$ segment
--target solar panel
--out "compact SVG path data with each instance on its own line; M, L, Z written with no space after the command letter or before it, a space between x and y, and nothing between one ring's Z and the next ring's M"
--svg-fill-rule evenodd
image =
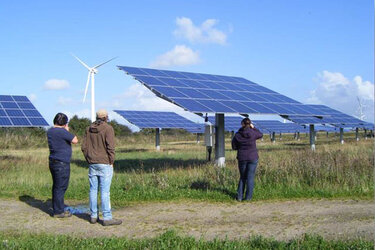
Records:
M252 122L254 123L256 127L263 128L268 131L270 132L283 133L305 132L306 130L304 127L294 123L283 123L279 121L275 120L253 120Z
M26 96L18 96L4 95L0 95L0 127L39 127L50 126Z
M301 132L305 132L306 130L305 128L299 125L292 123L283 123L279 121L271 120L252 120L252 122L255 126L257 128L263 133L273 133L271 132L280 133L288 133ZM241 126L241 122L244 117L236 116L225 116L225 130L230 132L231 131L238 131ZM215 117L213 116L208 116L208 119L211 124L215 124Z
M319 116L302 116L296 115L282 116L285 118L299 124L330 124L337 127L361 127L361 128L365 126L366 122L363 121L339 111L331 108L324 105L306 105L311 109L315 109L316 111L315 113L319 112L322 114Z
M132 76L152 91L158 96L179 106L189 111L197 113L207 112L222 113L256 113L269 114L314 115L321 114L315 109L313 109L290 98L273 91L241 77L237 77L186 72L182 72L122 66L118 66L119 69L124 71Z
M120 115L129 122L134 125L142 129L145 128L175 128L184 129L191 133L204 133L204 125L202 124L195 123L173 112L148 111L141 111L119 110L113 110Z

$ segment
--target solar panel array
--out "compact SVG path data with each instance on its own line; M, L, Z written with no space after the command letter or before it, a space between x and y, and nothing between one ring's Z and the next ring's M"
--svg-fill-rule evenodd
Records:
M184 72L143 68L138 68L123 66L118 66L120 70L124 71L132 76L152 91L158 96L178 105L183 108L192 112L200 113L204 112L225 113L244 113L248 114L252 113L273 114L316 115L317 111L306 106L290 98L250 81L240 77Z
M263 133L273 133L271 132L280 133L288 133L301 132L305 132L306 130L305 128L299 125L292 123L283 123L279 121L271 120L252 120L252 122L255 126L257 128ZM241 122L244 117L234 116L225 116L225 122L224 120L225 126L225 130L228 131L238 131L241 126ZM215 117L213 116L208 116L208 119L210 123L214 125L215 123Z
M298 124L330 124L334 126L341 127L364 127L366 123L363 121L334 109L331 108L324 105L307 105L310 109L314 109L320 112L322 114L319 116L302 116L296 115L282 116Z
M26 96L0 95L0 127L37 127L50 126Z
M305 132L306 130L304 127L294 123L283 123L279 121L273 120L253 120L254 125L260 128L264 128L265 129L269 132L284 133Z
M193 133L204 133L204 130L203 125L195 123L173 112L148 111L141 111L119 110L113 110L117 113L132 124L142 129L145 128L175 128L184 129L188 131L195 131ZM197 131L203 131L203 132L195 132Z

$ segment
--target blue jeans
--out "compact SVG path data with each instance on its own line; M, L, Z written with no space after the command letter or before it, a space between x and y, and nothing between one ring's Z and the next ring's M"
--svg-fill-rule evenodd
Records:
M242 200L243 199L243 195L246 185L246 193L245 200L250 200L252 199L254 184L255 173L258 161L259 160L254 160L256 161L239 161L238 167L239 165L240 178L238 186L237 194L237 198L238 200Z
M52 177L53 181L52 192L52 205L54 214L60 214L64 212L64 196L66 191L68 187L70 175L70 163L67 163L56 160L50 159L49 162L49 167Z
M91 164L89 167L89 174L90 190L89 194L90 206L91 218L98 218L98 207L97 202L98 188L100 189L101 201L102 212L103 216L103 220L111 220L112 218L110 198L110 190L111 182L113 174L113 168L111 165L103 164Z

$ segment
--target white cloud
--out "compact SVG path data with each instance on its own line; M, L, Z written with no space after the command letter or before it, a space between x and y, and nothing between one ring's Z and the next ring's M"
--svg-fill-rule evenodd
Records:
M174 32L174 36L184 38L193 43L213 43L222 45L226 45L227 34L213 27L219 22L215 19L208 19L203 22L200 26L195 26L190 18L180 17L176 19L177 28Z
M65 114L69 117L70 120L73 116L77 115L80 118L86 118L90 119L91 115L91 113L90 109L81 109L83 110L75 111L68 111L66 110L61 112Z
M36 100L37 98L36 94L32 93L28 95L29 100L32 102Z
M135 83L128 88L123 94L113 98L112 107L119 109L139 110L150 111L177 111L182 109L173 104L158 97L144 86L139 83Z
M359 117L358 108L359 107L357 97L360 98L364 105L365 105L364 112L367 121L373 121L374 117L374 84L369 81L363 81L360 76L356 76L351 80L345 77L342 73L336 72L322 71L324 72L319 73L316 80L318 84L317 88L312 91L310 96L307 101L309 103L323 104L339 110L350 115Z
M60 96L57 101L58 104L64 106L73 105L78 103L71 98L69 97L64 97Z
M57 79L50 79L46 81L44 85L44 89L49 90L63 90L69 88L70 85L68 81L67 80Z
M178 66L191 65L196 64L200 62L199 53L184 45L176 45L173 49L157 57L155 61L151 63L151 67L162 68L173 66Z

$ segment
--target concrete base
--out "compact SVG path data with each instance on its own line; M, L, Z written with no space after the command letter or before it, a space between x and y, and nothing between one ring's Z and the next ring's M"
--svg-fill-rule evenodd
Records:
M225 157L219 157L216 161L215 159L215 164L220 167L225 167Z

